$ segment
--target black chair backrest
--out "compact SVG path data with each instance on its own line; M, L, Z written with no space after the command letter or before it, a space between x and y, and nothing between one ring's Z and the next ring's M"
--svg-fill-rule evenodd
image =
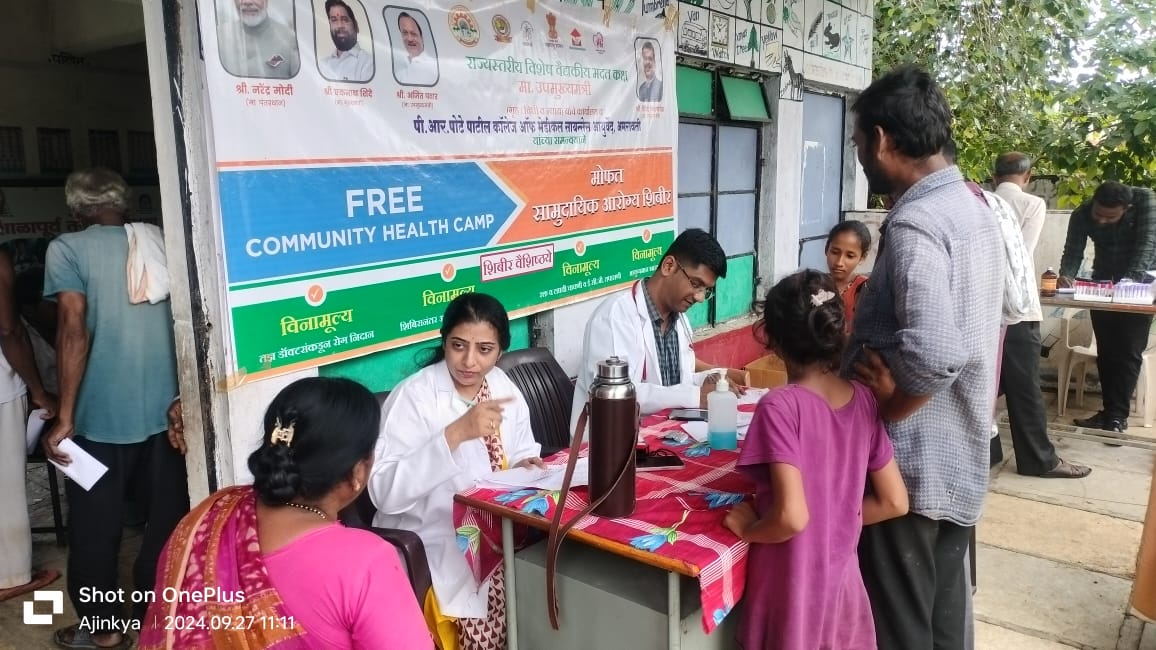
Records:
M396 548L406 563L406 569L419 606L423 606L426 597L432 586L432 581L427 558L422 540L416 533L407 530L373 527L372 523L376 510L367 489L358 496L356 501L345 508L339 514L340 521L349 527L364 529L376 534L386 542Z
M569 429L574 387L569 378L548 349L539 347L514 351L502 355L497 364L510 378L521 391L528 404L531 417L531 425L535 438L543 447L543 453L569 447L571 436Z

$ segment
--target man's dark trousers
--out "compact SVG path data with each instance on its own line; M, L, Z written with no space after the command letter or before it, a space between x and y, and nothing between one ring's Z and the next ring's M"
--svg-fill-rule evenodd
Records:
M1060 461L1047 434L1047 418L1039 383L1040 352L1041 344L1039 321L1025 321L1008 326L1005 337L1000 378L1000 393L1005 395L1018 473L1026 475L1039 476L1055 468Z
M930 519L914 513L863 528L858 550L861 569L873 612L878 648L890 650L965 650L968 579L965 560L972 527Z
M1126 426L1131 397L1136 388L1143 354L1147 346L1153 316L1142 314L1120 313L1096 310L1092 310L1090 314L1097 347L1097 363L1103 399L1103 414L1105 419L1121 420Z
M132 606L133 618L142 619L148 602L133 603L129 590L125 590L124 602L95 602L80 590L85 587L105 592L119 589L118 571L126 488L134 483L148 518L139 553L133 567L133 588L140 592L153 590L159 554L179 520L190 510L185 458L170 445L166 432L154 435L142 442L129 444L100 443L77 437L74 441L110 469L86 492L72 481L66 481L69 515L68 592L78 616L105 619L123 617L125 604Z

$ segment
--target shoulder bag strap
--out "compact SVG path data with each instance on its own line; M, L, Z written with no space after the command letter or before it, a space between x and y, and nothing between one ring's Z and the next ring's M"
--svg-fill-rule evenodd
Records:
M558 606L556 590L556 569L560 546L565 536L576 523L589 514L617 489L629 470L632 459L628 454L610 490L591 503L568 522L563 525L562 520L564 508L570 488L590 410L590 401L586 402L580 414L573 437L563 482L549 530L546 563L546 576L549 619L553 629L558 630Z

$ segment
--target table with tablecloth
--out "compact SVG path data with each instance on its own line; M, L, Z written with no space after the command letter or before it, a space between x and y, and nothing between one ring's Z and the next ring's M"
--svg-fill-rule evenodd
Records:
M704 630L709 633L721 622L743 595L748 545L721 525L729 506L751 497L753 483L735 470L738 451L712 450L705 442L689 441L680 443L665 438L666 434L681 427L682 423L666 419L665 413L643 418L639 437L652 452L662 448L681 456L686 467L674 470L639 472L636 477L636 509L630 517L611 519L589 515L578 522L570 534L581 541L597 539L599 548L699 579ZM463 491L455 501L454 517L459 547L465 553L479 581L503 562L502 518L547 530L557 505L558 491L531 489L478 487ZM588 504L586 487L572 489L565 504L564 521L569 521ZM563 451L548 460L551 465L565 463L569 452ZM754 404L742 404L739 410L752 411Z

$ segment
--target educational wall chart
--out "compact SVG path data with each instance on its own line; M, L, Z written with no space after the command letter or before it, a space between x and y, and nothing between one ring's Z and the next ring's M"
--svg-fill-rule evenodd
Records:
M677 48L680 54L783 75L780 93L781 98L801 101L803 78L835 87L857 89L865 86L871 75L874 0L678 0Z
M619 2L600 7L518 0L430 0L402 5L383 0L346 0L326 13L324 0L269 0L266 8L230 0L207 0L200 11L212 117L220 236L224 257L234 383L435 337L447 302L470 290L494 294L514 316L533 313L621 287L651 271L674 234L674 152L677 117L674 88L674 29L655 2Z

